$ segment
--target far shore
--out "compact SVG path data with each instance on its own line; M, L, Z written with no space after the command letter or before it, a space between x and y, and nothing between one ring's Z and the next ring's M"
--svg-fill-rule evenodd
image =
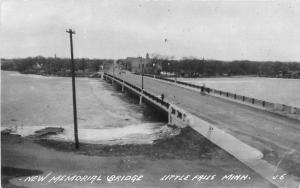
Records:
M26 71L22 72L14 70L2 70L5 71L12 71L17 72L23 74L29 74L45 76L63 77L71 77L71 73L69 72L62 72L50 73L35 71L28 71L28 72ZM76 72L76 77L92 77L97 75L97 72Z
M270 78L289 79L300 79L300 78L296 78L278 77L263 76L255 75L239 75L225 76L220 75L216 76L210 76L192 77L187 77L181 76L176 78L183 79L192 79L219 78L246 78L250 77L265 78ZM26 71L8 70L1 70L4 71L11 71L18 72L22 74L31 74L45 76L64 77L71 77L71 73L69 72L61 72L49 73L37 71ZM96 78L99 77L98 72L78 72L78 71L74 73L76 77L92 77ZM170 76L160 75L161 76L165 76L166 78L175 79L175 77L174 76Z

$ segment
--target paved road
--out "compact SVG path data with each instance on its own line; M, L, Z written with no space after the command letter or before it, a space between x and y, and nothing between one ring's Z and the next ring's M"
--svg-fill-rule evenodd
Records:
M236 103L216 97L207 95L203 95L198 92L180 87L173 84L151 78L144 77L144 89L157 95L164 94L166 100L176 104L191 113L200 117L248 144L258 149L263 153L265 158L270 161L275 165L280 165L280 167L289 171L293 168L294 169L293 173L300 174L300 125L299 121L293 120L245 105ZM123 79L140 87L141 87L141 76L128 73L124 74L115 74Z

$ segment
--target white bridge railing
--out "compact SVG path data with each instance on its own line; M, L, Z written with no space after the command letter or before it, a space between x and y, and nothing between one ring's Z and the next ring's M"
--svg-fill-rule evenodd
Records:
M106 79L111 79L113 83L114 82L115 82L119 84L123 87L125 87L139 95L141 99L143 98L160 108L167 112L168 114L168 123L171 125L177 126L183 128L189 125L189 120L188 113L177 106L168 102L167 102L154 94L149 92L150 91L143 90L142 92L142 89L138 87L133 85L130 83L115 76L105 73L104 72L103 78Z

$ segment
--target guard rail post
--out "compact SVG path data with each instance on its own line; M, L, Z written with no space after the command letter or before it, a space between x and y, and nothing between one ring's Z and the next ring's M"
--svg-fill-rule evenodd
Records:
M123 79L122 84L122 92L124 92L124 84L125 84Z

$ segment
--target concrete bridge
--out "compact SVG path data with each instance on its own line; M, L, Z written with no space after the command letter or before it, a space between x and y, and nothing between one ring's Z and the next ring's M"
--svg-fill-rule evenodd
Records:
M141 102L146 101L160 109L168 115L168 123L180 127L189 126L226 151L245 164L253 170L278 187L298 187L300 184L299 177L295 176L289 172L289 167L283 161L288 161L295 165L300 165L300 125L299 121L284 117L259 108L238 103L191 89L183 87L176 83L172 83L154 78L145 77L127 72L115 74L111 72L103 74L103 78L112 83L120 84L123 92L126 88L137 95ZM278 156L276 164L270 162L269 155L270 153ZM284 175L283 179L273 178L278 175ZM161 94L164 94L164 100L161 99Z

